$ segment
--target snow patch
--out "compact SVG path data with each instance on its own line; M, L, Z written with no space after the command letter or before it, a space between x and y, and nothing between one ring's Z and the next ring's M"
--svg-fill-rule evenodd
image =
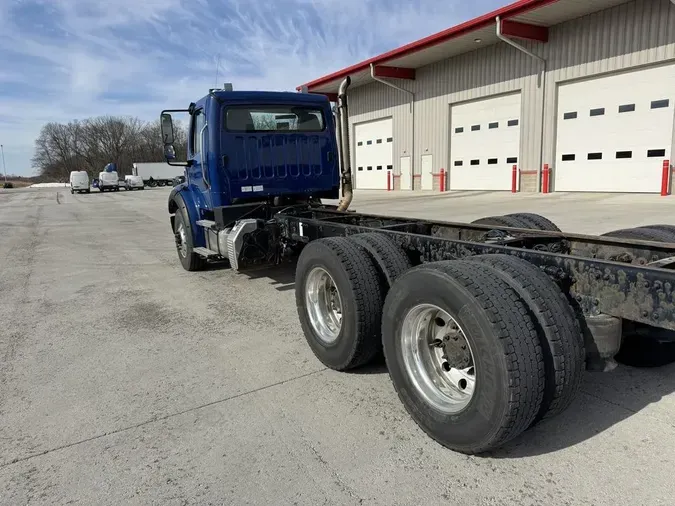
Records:
M38 183L30 185L31 188L59 188L68 187L71 185L68 183Z

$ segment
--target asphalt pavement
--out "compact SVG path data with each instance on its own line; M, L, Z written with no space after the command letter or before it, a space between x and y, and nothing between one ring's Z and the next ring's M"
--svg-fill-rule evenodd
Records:
M224 267L190 274L179 265L169 224L166 203L168 188L141 191L71 195L67 189L0 191L0 505L61 504L388 505L673 505L675 490L671 467L675 462L675 365L649 371L621 367L609 374L587 373L580 396L565 413L532 429L502 449L485 456L467 457L442 448L419 430L400 404L383 364L350 374L326 370L311 353L302 335L295 307L292 268L279 268L239 275ZM671 211L675 197L611 195L520 195L463 192L421 195L359 191L352 206L360 211L460 221L517 211L541 212L569 231L597 233L623 227L675 221Z

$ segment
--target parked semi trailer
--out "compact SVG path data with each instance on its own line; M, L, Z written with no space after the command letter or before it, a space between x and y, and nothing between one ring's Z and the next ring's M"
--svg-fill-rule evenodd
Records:
M180 262L187 271L198 271L211 262L227 261L235 272L296 259L296 303L299 320L308 344L318 360L333 370L344 371L365 366L383 353L393 386L411 417L432 438L452 450L473 455L497 448L542 420L563 413L578 393L584 370L611 371L619 352L625 361L662 358L660 346L672 345L675 327L675 226L659 225L619 230L599 237L565 232L543 216L525 213L486 217L469 224L357 213L349 209L352 196L347 94L349 77L341 85L335 110L325 97L312 94L213 90L185 110L166 110L160 115L167 163L185 167L187 181L173 188L167 204ZM190 114L191 132L186 163L174 160L172 115L176 111ZM320 199L339 199L337 206L323 204Z
M163 162L158 162L154 163L133 163L132 170L132 174L135 176L141 176L145 185L150 187L161 186L168 186L172 185L174 178L184 174L183 168L178 168L174 166L169 166Z

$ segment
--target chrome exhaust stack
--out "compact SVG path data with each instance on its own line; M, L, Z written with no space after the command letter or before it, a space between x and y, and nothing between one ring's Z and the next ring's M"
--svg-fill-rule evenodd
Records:
M342 199L338 205L337 211L346 211L348 208L353 198L352 175L349 136L349 119L347 99L347 90L351 83L351 79L348 75L339 86L338 99L336 110L336 122L338 123L337 134L337 138L341 167Z

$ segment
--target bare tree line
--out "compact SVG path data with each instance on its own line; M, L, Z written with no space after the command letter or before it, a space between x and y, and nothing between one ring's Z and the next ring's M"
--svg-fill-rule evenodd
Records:
M43 180L67 181L72 170L86 170L91 177L97 177L99 172L109 163L116 163L119 175L130 174L133 162L164 162L159 120L152 122L144 122L137 118L129 117L102 116L83 120L76 120L65 124L52 122L45 124L35 142L35 153L31 163ZM186 159L187 130L180 124L175 124L175 144L177 159Z

